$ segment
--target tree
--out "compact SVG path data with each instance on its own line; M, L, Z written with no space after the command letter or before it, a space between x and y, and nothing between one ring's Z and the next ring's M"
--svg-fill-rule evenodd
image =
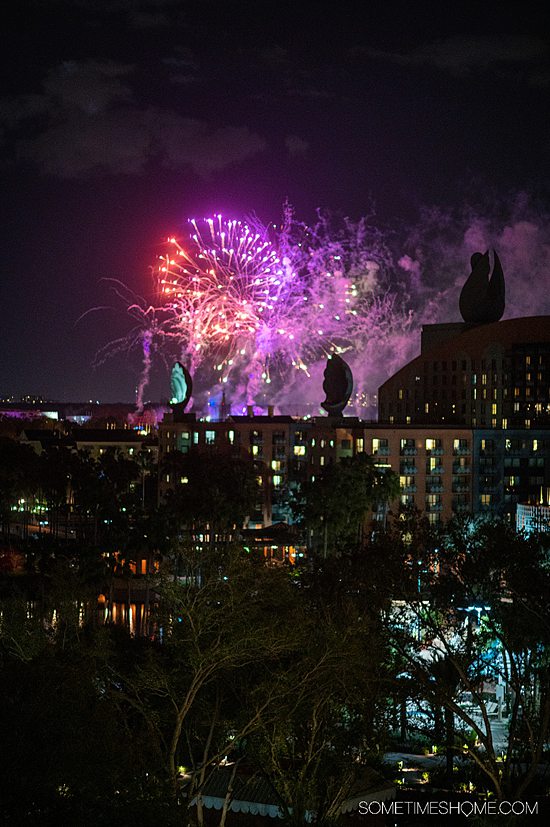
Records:
M196 449L185 454L172 450L165 458L163 472L172 475L175 487L166 495L165 503L173 524L173 529L180 534L186 533L194 544L206 542L198 538L208 536L207 543L210 547L224 545L232 540L244 524L254 506L257 486L255 472L248 458L214 449L204 451Z
M10 536L13 511L19 508L19 501L24 500L27 507L25 511L28 517L29 501L34 499L38 486L38 458L32 448L5 437L0 437L0 521L3 535Z
M260 726L250 736L247 754L261 773L269 779L281 802L286 825L299 825L312 820L319 825L335 823L340 814L342 805L367 765L371 753L377 751L385 721L385 659L387 652L376 623L372 623L360 613L353 600L337 609L308 602L307 618L297 633L301 642L300 651L273 677L276 705L260 716Z
M325 467L315 480L303 483L295 507L296 513L309 531L314 551L320 552L324 558L330 553L338 552L350 545L359 545L364 538L366 518L373 507L386 504L398 494L399 488L398 479L393 472L378 468L370 455L360 453L351 458L344 458L340 462Z
M151 646L146 660L136 666L127 663L113 669L109 692L124 711L132 708L139 712L153 732L162 752L166 775L174 796L179 796L179 765L193 768L191 789L197 792L204 781L206 769L234 749L239 740L257 724L262 710L269 703L266 697L258 707L247 709L243 718L241 703L236 718L228 714L227 696L238 680L238 675L246 671L247 681L269 667L272 671L279 659L297 646L287 629L274 621L274 612L290 604L291 587L283 572L254 565L251 560L232 550L223 558L217 550L215 563L203 565L206 574L198 585L196 581L183 584L170 580L161 585L161 603L154 619L161 645ZM203 557L207 552L195 552Z
M409 589L393 588L393 602L385 617L393 644L406 665L406 669L420 696L434 707L441 706L446 710L446 747L450 751L467 756L479 769L498 797L521 796L533 782L549 733L550 711L550 671L548 667L550 630L546 608L550 603L549 536L527 537L519 535L506 523L482 521L477 523L471 522L451 524L440 538L441 544L437 552L437 567L424 568L422 589L414 596ZM506 688L509 708L508 750L501 756L493 741L488 700L483 690L484 682L497 681ZM475 733L478 747L454 736L454 720ZM460 701L465 692L471 700L471 707Z

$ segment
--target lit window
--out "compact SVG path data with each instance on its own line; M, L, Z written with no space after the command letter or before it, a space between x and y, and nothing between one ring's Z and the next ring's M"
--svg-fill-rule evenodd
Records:
M194 433L193 431L193 444L196 445L199 443L199 434L196 430Z
M322 456L320 458L320 465L323 466L325 465L325 458L326 457Z
M508 425L508 421L507 418L503 418L502 421L502 427L503 429L507 429Z
M252 455L257 456L259 453L259 446L257 445L252 445L251 447Z
M491 407L492 416L497 414L497 404L495 403L493 403Z
M424 408L425 413L429 413L429 404L430 403L426 402ZM390 422L393 423L393 417L390 417Z
M537 451L538 449L538 439L533 439L533 444L532 449L533 451Z
M436 448L436 440L431 438L427 438L425 441L425 446L426 450L432 450Z
M279 471L281 470L281 461L279 460L272 460L271 462L271 466L272 470Z
M282 479L283 479L281 475L274 475L273 478L273 483L274 487L279 487L282 483Z
M481 494L480 498L481 504L481 505L485 506L489 506L491 503L491 494Z
M233 430L229 430L228 433L228 440L231 445L235 444L234 443L235 435L235 431Z
M400 388L398 392L398 397L401 401L403 398L404 392L402 388Z
M216 435L215 431L211 430L207 430L205 433L205 438L206 444L214 444Z
M356 449L357 453L364 452L364 438L357 438L356 441Z
M306 453L306 446L304 445L295 445L293 450L295 456L304 456Z
M312 438L311 441L311 446L314 447L315 447L316 442L315 438Z
M187 476L181 476L180 479L180 483L183 484L188 484L189 481Z

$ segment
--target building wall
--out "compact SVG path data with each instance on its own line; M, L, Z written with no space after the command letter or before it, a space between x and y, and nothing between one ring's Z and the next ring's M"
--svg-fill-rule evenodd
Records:
M428 326L424 328L421 355L407 364L379 388L379 421L391 424L460 424L472 427L499 428L519 428L550 427L550 317L530 317L505 321L475 327L457 324Z
M534 505L521 504L517 505L516 524L517 531L524 531L528 534L542 530L548 530L550 527L550 506L537 504Z
M399 500L392 504L392 510L411 505L426 513L430 522L436 523L450 519L453 515L472 513L473 474L472 459L473 437L471 429L436 426L419 427L357 424L352 431L338 428L338 438L343 433L352 435L353 453L365 452L371 454L379 467L389 468L399 477L401 490Z
M206 422L190 414L175 422L173 415L167 415L159 427L159 459L160 463L169 451L176 450L186 453L193 448L202 449L212 448L248 457L257 470L258 490L257 508L250 518L249 528L268 526L275 522L292 522L290 496L302 481L314 478L320 469L336 460L336 436L329 422L295 418L288 416L234 416L222 422ZM161 472L159 488L161 497L177 482L168 475Z
M480 513L489 513L501 516L507 516L513 523L516 513L516 509L519 504L534 503L538 502L542 493L550 486L550 429L509 429L505 431L486 429L475 429L474 434L474 464L476 469L473 494L474 510Z

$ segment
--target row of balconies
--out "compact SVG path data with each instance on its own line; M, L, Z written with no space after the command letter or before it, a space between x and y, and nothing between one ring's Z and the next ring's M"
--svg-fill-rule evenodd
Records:
M470 474L471 472L471 467L469 466L464 466L456 464L453 464L452 473L455 474L459 475L464 474Z

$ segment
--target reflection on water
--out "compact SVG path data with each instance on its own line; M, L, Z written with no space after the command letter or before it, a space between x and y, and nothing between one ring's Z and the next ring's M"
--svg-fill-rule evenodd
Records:
M54 608L43 606L39 600L26 600L21 608L26 622L37 622L47 630L56 631L63 627L64 623L76 623L81 628L86 624L94 626L112 624L127 628L132 636L151 636L157 633L157 624L153 619L149 606L143 602L115 600L111 602L104 595L100 595L97 601L69 601ZM5 613L0 608L0 624Z
M113 623L116 625L127 627L132 635L140 636L149 634L149 627L150 614L143 603L114 601L111 606L107 599L101 608L97 608L97 619L102 623Z

